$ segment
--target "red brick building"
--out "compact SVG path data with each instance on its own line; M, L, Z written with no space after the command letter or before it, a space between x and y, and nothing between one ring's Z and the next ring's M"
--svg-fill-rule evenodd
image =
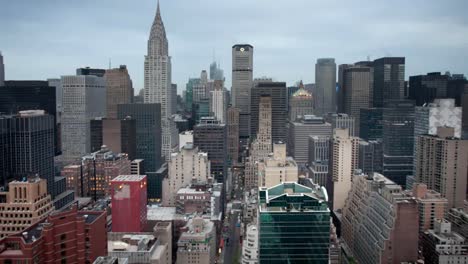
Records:
M146 175L121 175L111 180L112 214L112 232L142 232L146 226L147 218L147 179Z
M93 263L98 256L107 255L106 213L99 211L79 211L74 207L66 211L51 214L46 220L31 226L23 232L0 240L0 264L15 263L55 263L59 264L70 263L76 263L80 264Z

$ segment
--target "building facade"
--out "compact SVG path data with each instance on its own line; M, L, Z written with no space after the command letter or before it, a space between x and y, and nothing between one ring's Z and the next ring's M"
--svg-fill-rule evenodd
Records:
M214 81L214 90L210 92L210 112L215 118L221 122L221 123L226 124L226 120L227 98L227 93L225 89L224 88L224 82L220 80L216 81Z
M385 101L390 100L400 100L404 99L405 71L405 57L384 57L373 61L374 70L373 91L373 107L384 107Z
M414 100L417 106L422 106L426 104L431 103L437 98L447 98L447 89L449 77L448 75L443 75L439 72L433 72L425 75L411 76L409 78L409 95L408 99Z
M240 110L239 120L239 134L241 138L249 138L251 129L250 126L250 105L251 91L253 84L253 56L254 46L247 44L237 44L232 47L232 105Z
M107 113L106 117L112 119L117 118L117 104L127 104L132 103L133 99L133 88L132 81L128 73L127 67L125 65L121 65L119 68L111 69L106 70L104 77L106 82L106 103Z
M365 140L383 140L383 108L363 108L360 110L359 127L359 137Z
M118 119L97 118L90 120L91 140L91 152L99 151L103 145L104 145L112 151L116 153L124 153L128 154L130 160L136 158L136 120L128 117L122 120Z
M239 120L240 110L234 107L229 107L227 111L227 141L228 157L231 161L231 165L236 165L239 161Z
M322 116L328 113L336 113L336 64L334 58L322 58L317 60L315 67L315 91L314 95L315 115Z
M178 249L177 250L177 264L194 263L201 263L214 264L217 249L216 244L216 229L214 223L209 220L200 217L196 217L189 220L187 224L183 229L183 232L177 242Z
M289 121L293 122L297 119L305 115L310 115L314 114L313 98L311 93L306 90L305 89L303 84L301 80L298 90L297 89L290 97L288 93L289 112ZM288 92L290 91L290 87L288 87Z

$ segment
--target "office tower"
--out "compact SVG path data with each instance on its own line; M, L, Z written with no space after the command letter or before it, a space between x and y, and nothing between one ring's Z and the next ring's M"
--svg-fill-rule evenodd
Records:
M145 69L144 98L144 103L158 103L160 108L162 144L161 155L167 162L170 158L170 154L174 146L177 146L176 138L177 134L175 125L172 119L172 108L171 91L172 87L171 78L171 58L168 53L168 42L163 22L161 16L158 2L156 15L152 25L150 35L148 41L148 49L144 65Z
M246 236L243 242L242 243L242 263L247 264L254 264L258 263L258 252L259 236L257 226L253 224L249 224L247 227L246 232Z
M48 85L48 86L53 87L55 87L55 93L56 101L55 99L56 105L56 122L60 124L61 122L61 117L63 109L63 102L62 104L63 96L63 89L61 81L61 79L47 79Z
M308 162L309 176L313 181L315 183L321 186L326 186L328 177L329 157L329 151L331 132L329 136L324 136L310 135L308 140Z
M227 141L228 157L232 165L237 165L239 158L239 120L240 110L232 106L227 109Z
M455 99L456 103L457 106L461 106L461 101L462 97L466 90L466 86L468 85L468 81L464 75L462 74L451 74L449 78L447 89L447 97Z
M336 113L336 66L334 58L322 58L317 60L315 67L315 91L314 95L315 103L314 101L316 115L322 116L328 113Z
M444 219L438 219L435 224L434 227L424 233L422 240L422 245L423 249L422 254L424 258L424 263L432 264L447 263L468 263L468 246L466 242L466 238L452 230L451 223Z
M378 140L383 138L383 108L369 108L360 110L359 127L359 137L365 140Z
M358 166L359 148L359 138L349 136L347 129L336 129L332 138L329 151L330 155L329 165L330 167L327 188L328 188L328 192L331 198L330 207L333 211L343 209L346 199L351 188L353 175Z
M218 182L223 183L227 174L227 158L226 133L226 125L221 123L212 117L207 117L201 119L199 124L194 127L194 145L199 148L200 151L206 152L211 163L211 176Z
M214 81L214 90L210 92L210 112L212 116L213 116L222 123L225 125L226 121L227 95L224 89L224 85L223 81L218 80L220 81Z
M298 90L292 94L289 98L289 121L295 121L299 117L306 115L310 115L314 113L313 100L312 94L305 90L301 80Z
M171 98L172 114L176 114L177 112L177 84L171 84Z
M412 191L406 191L406 194L410 197L414 197L418 205L419 211L419 222L420 234L422 234L426 231L430 229L434 229L435 224L436 220L444 218L448 210L448 200L442 197L441 194L433 190L428 189L426 184L417 183L413 185Z
M349 68L354 67L354 64L340 64L339 66L338 64L337 85L337 90L338 88L337 95L337 112L340 113L344 113L345 99L346 95L345 78L345 70Z
M251 91L253 84L253 46L246 44L237 44L232 47L232 105L240 110L239 120L239 134L241 138L249 138L251 134L251 130L250 123L251 119L250 115Z
M94 68L87 67L83 68L78 68L76 71L76 75L90 75L100 77L104 77L106 72L106 70L104 69L100 69Z
M73 208L63 211L58 211L49 215L46 220L32 225L23 232L15 234L0 241L0 263L14 263L18 262L37 263L93 263L95 259L99 256L107 255L107 240L106 215L106 211L78 211L76 206L71 207Z
M436 99L431 103L426 104L423 106L419 106L415 107L414 134L415 137L426 134L433 135L437 135L437 128L445 126L454 128L454 136L458 138L462 137L462 107L455 107L455 99Z
M151 172L156 172L161 165L161 113L160 104L125 104L123 105L118 105L118 113L117 117L120 119L130 118L136 120L136 158L144 160L146 173ZM148 176L149 183L151 183L152 177Z
M409 77L409 95L408 99L414 100L417 106L422 106L428 103L432 103L436 98L447 98L447 90L449 75L443 75L439 72L433 72L426 75L422 75L412 76Z
M414 129L414 122L415 114L414 102L409 100L386 101L383 111L383 157L383 174L390 179L400 185L405 186L406 184L406 176L413 174Z
M121 233L111 232L108 235L108 239L107 243L108 247L107 251L109 256L120 259L119 260L118 264L136 263L143 264L151 264L155 263L160 264L172 264L172 226L171 222L158 222L154 228L153 232L141 232L137 233L131 232L125 232ZM122 258L127 262L121 262Z
M462 138L464 139L468 139L468 84L467 84L465 93L462 97L462 103L461 101L462 111Z
M55 137L54 141L55 147L55 155L59 154L60 150L58 142L60 142L58 135L59 135L58 130L59 126L55 125L58 119L56 108L56 96L55 87L50 86L47 81L4 81L4 87L0 87L0 113L7 114L16 114L20 111L25 110L44 110L47 114L52 116L54 120L54 133Z
M194 179L198 182L207 182L211 177L211 168L210 161L207 153L199 151L199 148L190 143L189 144L184 145L180 152L172 154L168 166L169 171L168 173L168 177L163 179L162 187L163 195L162 202L164 206L176 206L176 193L181 188L189 186Z
M216 263L217 246L216 241L216 228L213 222L208 219L204 219L198 216L189 220L186 226L182 229L183 231L177 243L178 248L177 251L177 264L194 263L201 263L212 264Z
M0 86L3 86L4 85L5 77L5 71L3 57L1 51L0 53Z
M343 98L344 103L343 112L354 118L356 123L359 124L360 113L360 109L372 107L370 98L373 87L370 85L373 85L373 72L371 67L358 66L354 66L348 68L344 70L343 74L343 78L344 100ZM355 135L359 135L359 126L357 125L355 128Z
M55 124L53 116L46 114L41 110L33 110L29 111L20 111L16 116L0 116L0 130L4 131L3 141L2 156L3 170L0 172L1 180L0 184L6 189L10 180L21 180L36 174L47 181L47 191L54 197L59 193L55 191L54 166L54 132Z
M258 220L259 240L259 264L276 263L329 263L330 225L330 211L327 204L328 200L325 189L316 185L311 188L295 183L289 182L285 182L269 188L263 187L259 188L259 216Z
M384 57L373 61L374 68L373 99L373 107L384 107L387 100L402 100L404 97L405 69L405 57Z
M129 75L126 65L121 65L119 68L109 69L105 71L104 77L106 81L106 105L107 113L106 117L112 119L117 118L117 104L127 104L132 103L133 95L133 88L132 81Z
M146 205L147 201L147 182L146 175L121 175L111 180L112 214L112 232L142 232L146 225L147 217L147 209Z
M309 143L309 136L332 136L332 127L330 123L325 122L323 118L312 115L306 115L299 119L294 122L290 122L289 127L289 138L288 143L289 153L299 165L305 165L308 163Z
M353 136L353 137L357 135L355 127L356 122L355 117L349 115L344 113L329 113L325 116L324 117L326 122L330 123L333 131L336 129L348 129L349 136Z
M186 111L191 112L192 112L193 103L193 89L195 85L199 85L197 84L201 82L200 78L189 78L189 80L186 85L185 96L185 107Z
M220 67L220 63L219 65L216 61L212 61L214 62L210 64L210 79L213 80L223 80L224 82L224 73L222 69Z
M265 158L263 162L259 162L258 167L258 186L265 187L269 188L284 182L298 182L298 167L295 161L290 157L286 157L286 144L279 142L273 144L273 155Z
M185 131L179 134L179 151L187 144L193 144L194 141L193 136L193 131Z
M449 203L449 208L463 206L463 202L466 198L467 177L468 157L468 140L464 140L454 137L454 128L440 127L438 129L437 136L431 135L424 135L418 136L416 140L415 165L415 181L424 183L431 189L441 193L443 197L447 198Z
M402 193L401 187L382 175L376 173L371 176L363 174L354 175L352 187L342 213L342 240L347 246L356 261L360 263L391 263L416 262L418 258L418 245L419 229L418 206L413 197L408 197Z
M124 153L128 154L129 159L134 159L136 156L136 120L129 117L123 119L119 119L95 118L90 121L91 141L91 152L99 151L103 145L104 145L112 151L116 153Z
M363 140L360 140L359 145L359 163L358 168L362 170L363 173L368 174L372 174L373 172L382 173L383 171L383 145L381 140L371 140L367 141Z
M31 177L23 181L13 181L9 183L9 192L0 192L0 196L5 196L5 201L0 203L0 207L3 213L0 217L0 224L2 227L0 230L0 240L7 236L17 234L32 225L46 218L54 209L51 196L47 191L47 182L43 179L36 177ZM18 215L18 211L20 211L21 215Z
M106 114L106 91L105 80L103 77L99 77L92 75L78 75L76 76L62 76L61 80L63 88L63 105L62 122L61 126L62 130L62 158L65 164L71 163L77 160L84 155L90 152L91 148L90 135L90 120L97 117L104 117Z
M280 141L286 142L287 138L287 130L286 125L288 117L288 106L286 98L287 94L286 85L284 82L260 81L259 80L251 91L251 99L250 108L251 118L250 125L251 129L250 133L253 137L258 133L259 125L259 104L261 96L271 96L272 122L272 138L273 142Z

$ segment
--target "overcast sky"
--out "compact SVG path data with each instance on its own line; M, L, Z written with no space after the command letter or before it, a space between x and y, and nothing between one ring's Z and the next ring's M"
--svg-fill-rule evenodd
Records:
M180 94L189 77L197 77L202 69L208 70L214 54L225 72L228 89L231 82L231 46L236 43L248 43L254 46L254 77L269 76L278 81L286 81L290 86L300 79L307 83L314 82L315 59L322 57L334 57L339 64L387 56L406 56L406 76L436 71L468 74L468 0L442 1L438 0L342 1L289 0L285 1L267 0L161 0L161 11L169 42L169 52L172 57L172 79L178 86ZM46 79L74 73L76 68L86 66L107 68L111 57L113 67L123 64L127 64L136 90L143 88L143 65L149 31L155 14L157 0L0 0L0 50L3 54L6 67L6 79Z

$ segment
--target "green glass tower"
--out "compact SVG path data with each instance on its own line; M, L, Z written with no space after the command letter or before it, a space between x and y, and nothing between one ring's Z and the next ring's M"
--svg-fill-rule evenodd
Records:
M260 187L259 192L259 264L292 263L296 264L303 263L328 263L329 259L330 229L330 211L327 204L328 198L326 190L322 187L315 185L311 188L292 182L285 182L270 188Z

